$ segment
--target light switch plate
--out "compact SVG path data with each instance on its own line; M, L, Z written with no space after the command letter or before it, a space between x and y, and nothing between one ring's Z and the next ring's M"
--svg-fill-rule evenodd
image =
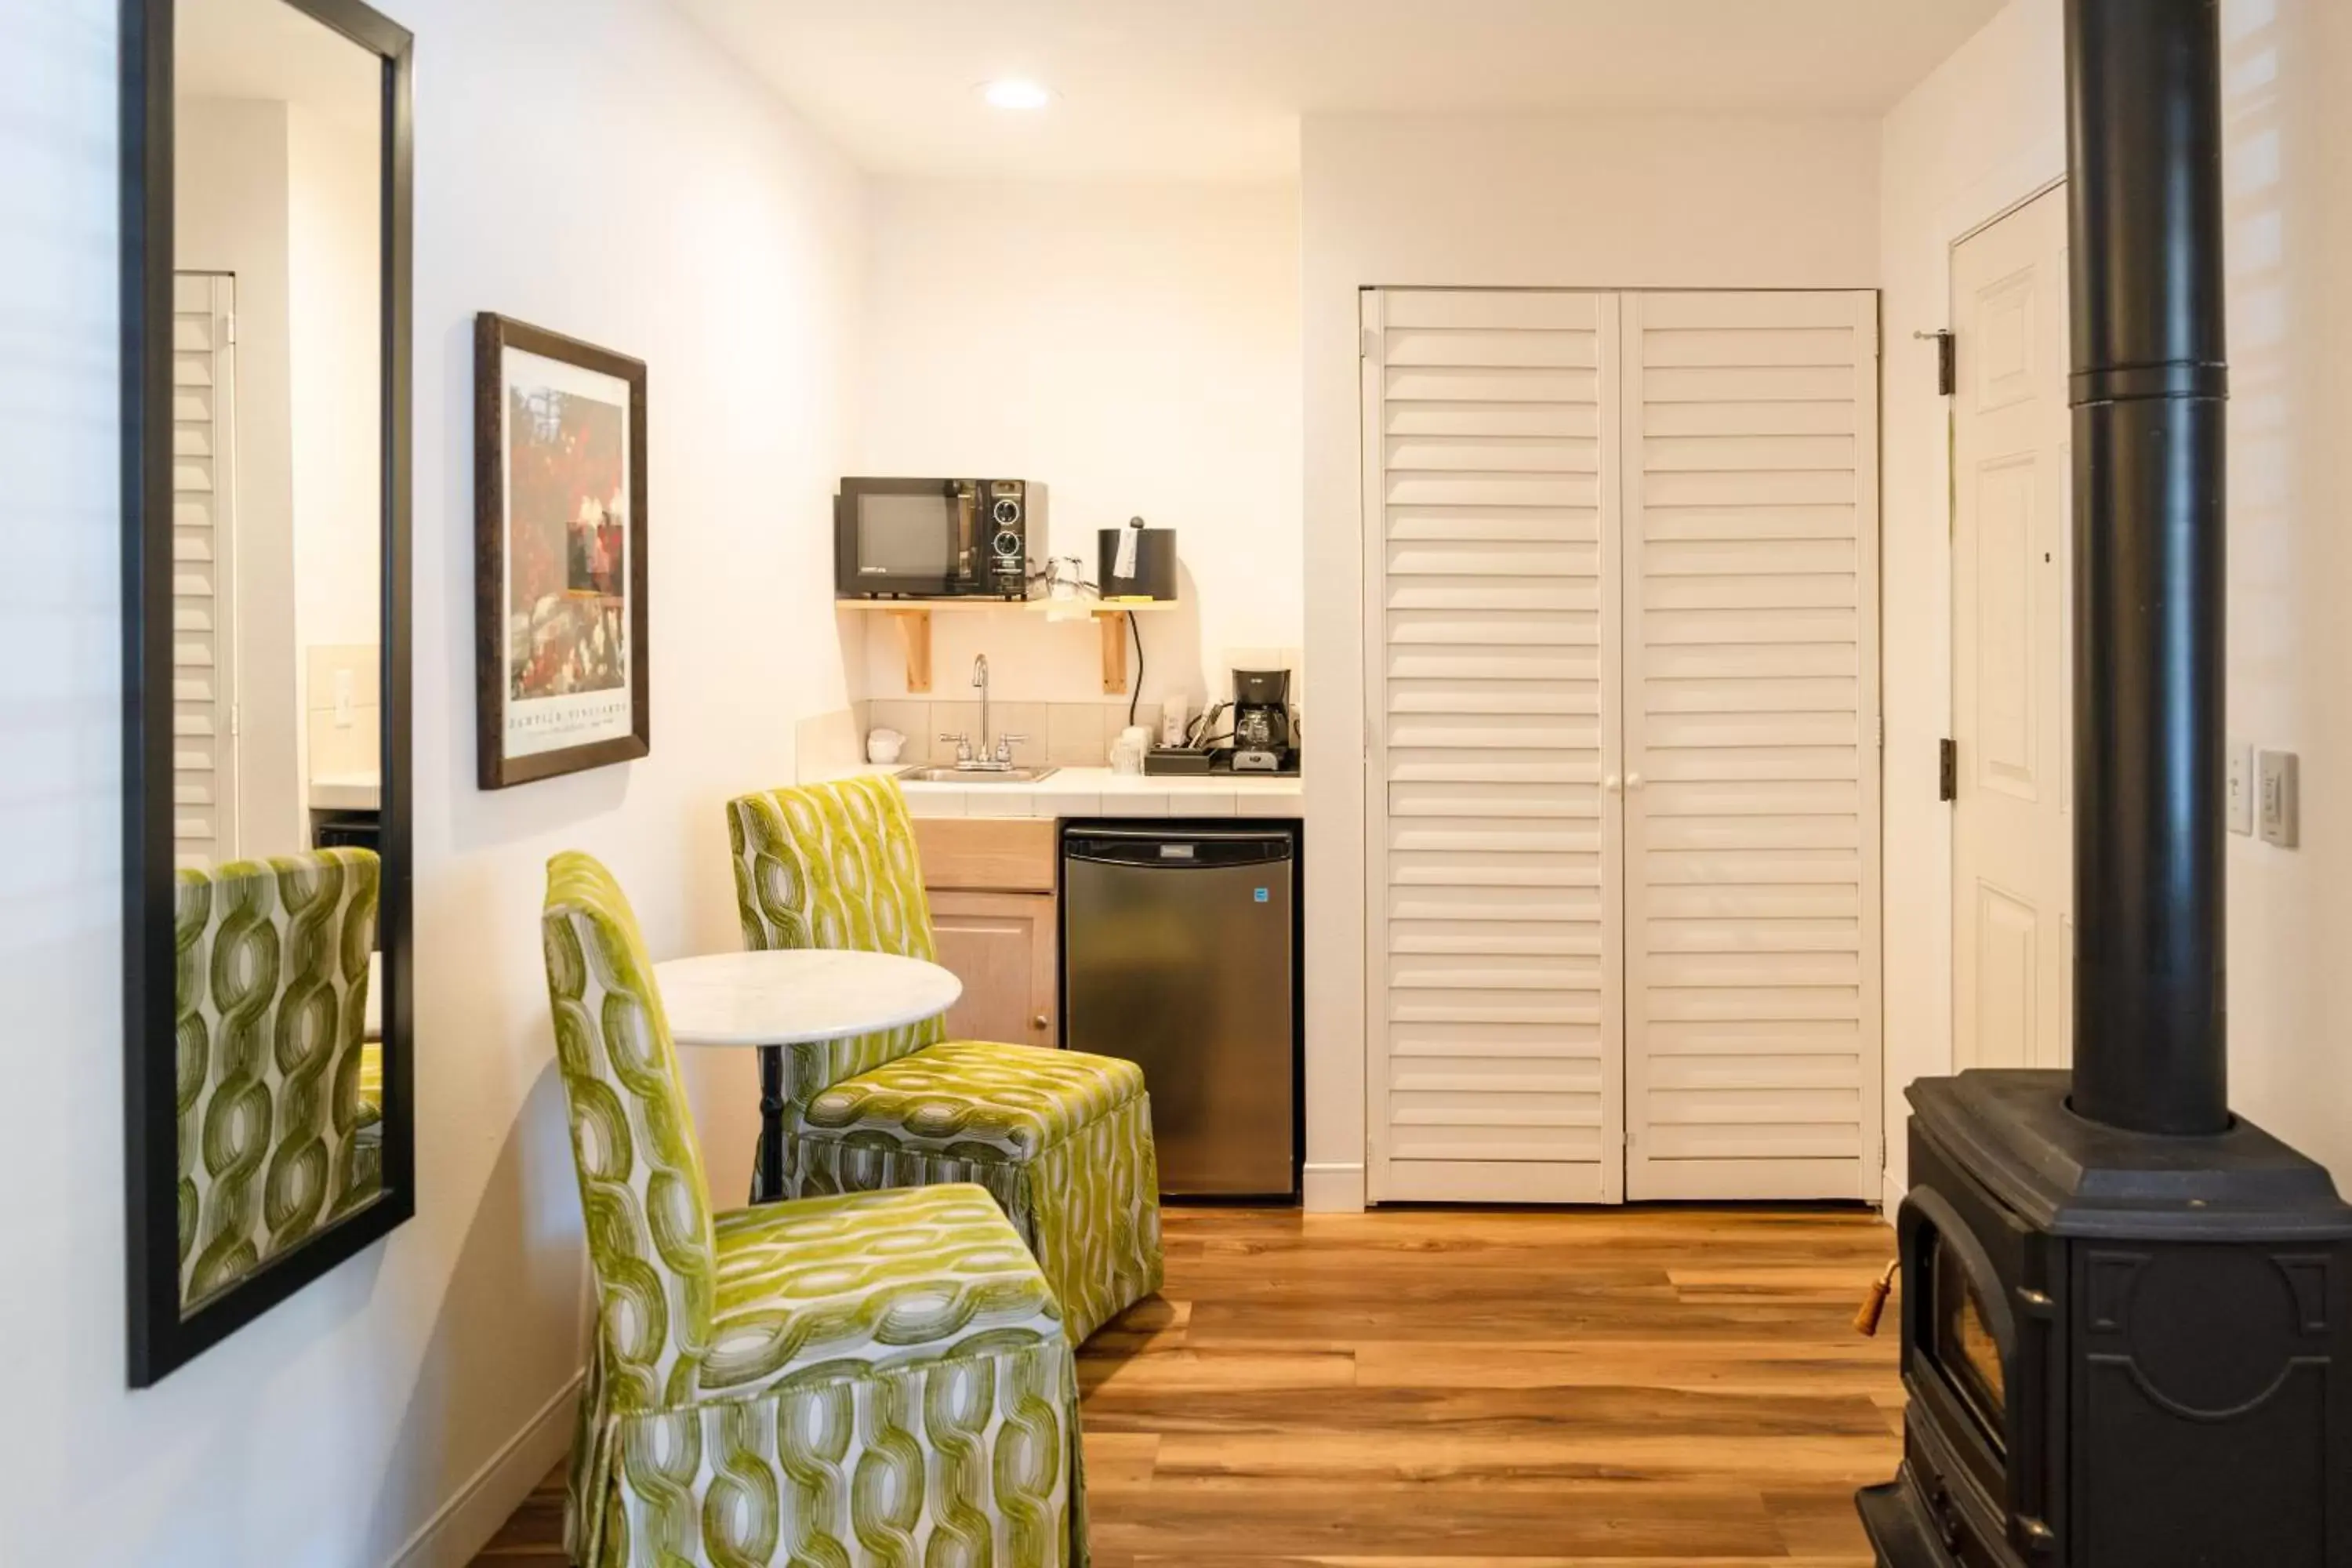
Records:
M2259 832L2262 841L2281 847L2294 848L2299 841L2298 758L2293 752L2264 750L2256 752Z
M2253 831L2253 749L2245 742L2232 740L2226 742L2227 766L2225 795L2225 826L2230 833L2250 837Z

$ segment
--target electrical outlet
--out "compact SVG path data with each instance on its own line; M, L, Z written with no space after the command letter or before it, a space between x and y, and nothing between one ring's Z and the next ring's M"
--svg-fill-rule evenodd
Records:
M354 723L355 692L354 672L349 668L337 668L333 673L333 720L336 727L350 727Z
M2226 743L2227 767L2225 795L2225 826L2230 833L2250 837L2253 831L2253 752L2250 744L2232 740Z
M2262 841L2281 847L2296 848L2299 839L2299 766L2297 755L2292 752L2263 750L2256 752L2259 831Z

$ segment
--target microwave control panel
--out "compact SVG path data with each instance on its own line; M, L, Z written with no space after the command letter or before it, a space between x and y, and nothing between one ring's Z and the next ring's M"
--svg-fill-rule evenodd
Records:
M1029 548L1033 520L1033 498L1030 487L1019 480L992 480L987 482L987 515L992 531L988 573L996 590L1013 596L1026 593Z

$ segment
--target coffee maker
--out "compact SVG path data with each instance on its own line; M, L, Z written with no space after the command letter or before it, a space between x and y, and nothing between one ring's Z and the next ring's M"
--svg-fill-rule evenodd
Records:
M1234 772L1288 773L1297 772L1294 727L1289 702L1290 670L1234 670L1234 700L1232 766Z

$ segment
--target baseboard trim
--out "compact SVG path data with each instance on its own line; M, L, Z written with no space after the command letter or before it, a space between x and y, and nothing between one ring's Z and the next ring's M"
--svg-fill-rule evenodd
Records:
M1308 1163L1305 1164L1302 1173L1302 1199L1304 1210L1310 1213L1360 1213L1366 1208L1366 1176L1362 1163Z
M392 1559L387 1568L465 1568L512 1514L545 1474L562 1458L572 1441L573 1418L584 1374L575 1374L416 1531Z

